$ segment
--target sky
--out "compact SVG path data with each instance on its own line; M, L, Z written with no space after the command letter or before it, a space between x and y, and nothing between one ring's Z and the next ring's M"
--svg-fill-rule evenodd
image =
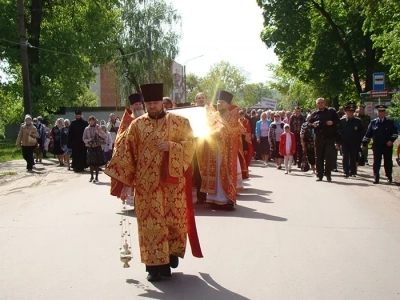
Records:
M258 6L255 0L168 0L181 15L182 19L182 37L180 43L180 52L175 61L183 65L186 63L186 72L202 76L206 75L212 65L223 60L227 61L233 65L243 68L248 74L248 81L252 83L265 82L271 79L271 74L265 65L272 63L278 63L278 59L272 49L268 49L259 37L263 27L262 11ZM187 61L193 58L202 55L202 57Z

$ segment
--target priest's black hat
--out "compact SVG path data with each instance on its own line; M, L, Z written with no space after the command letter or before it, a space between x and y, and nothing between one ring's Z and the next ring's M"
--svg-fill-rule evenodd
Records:
M143 96L144 102L161 101L163 100L163 84L161 83L154 83L152 84L148 84L142 85L140 86L142 93Z
M230 93L226 91L219 91L218 98L217 100L222 100L230 104L231 104L233 99L233 95Z
M141 103L143 102L143 98L142 94L138 93L135 93L128 96L128 97L130 104L131 105L132 105L139 102Z
M80 109L76 109L75 111L75 115L82 115L82 111Z
M386 111L387 108L389 108L385 105L380 104L374 107L379 111Z

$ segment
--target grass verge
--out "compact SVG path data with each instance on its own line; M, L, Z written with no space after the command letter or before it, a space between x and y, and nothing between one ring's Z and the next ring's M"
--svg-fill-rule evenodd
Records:
M20 147L16 149L15 142L16 141L6 140L0 140L0 163L6 162L12 160L22 159L22 152Z
M18 173L13 171L9 171L7 172L0 172L0 178L7 176L17 175Z

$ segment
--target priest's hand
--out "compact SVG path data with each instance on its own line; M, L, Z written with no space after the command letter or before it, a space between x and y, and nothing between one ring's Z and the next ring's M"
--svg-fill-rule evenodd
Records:
M121 191L120 198L123 202L124 201L129 197L130 187L125 185L124 185Z
M169 148L170 146L168 141L161 141L157 143L157 146L160 151L169 151Z

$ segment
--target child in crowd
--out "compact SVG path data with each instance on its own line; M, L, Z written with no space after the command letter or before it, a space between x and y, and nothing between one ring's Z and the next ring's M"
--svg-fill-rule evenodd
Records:
M284 133L281 134L279 146L279 151L280 155L284 156L285 174L291 173L291 168L293 160L293 155L295 154L296 150L296 142L294 133L290 132L290 125L285 123L284 128Z
M101 145L104 159L106 166L111 159L113 145L112 138L110 132L107 131L107 129L106 125L101 125L101 128L103 131L107 136L107 137L104 144Z

